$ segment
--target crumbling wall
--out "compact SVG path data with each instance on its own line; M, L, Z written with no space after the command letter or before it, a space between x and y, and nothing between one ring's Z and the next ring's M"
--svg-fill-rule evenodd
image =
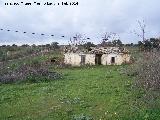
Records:
M93 54L88 54L74 53L67 53L65 54L64 55L65 59L64 60L65 64L69 64L73 66L80 66L81 64L81 57L82 55L85 56L85 64L94 65L95 65L95 55Z
M79 53L68 53L64 54L65 57L64 62L65 64L69 64L73 66L78 66L82 65L81 62L82 62L81 59L82 54L84 57L85 55L85 64L84 62L83 66L84 64L95 65L95 54L91 54ZM120 65L124 63L129 63L130 61L130 56L129 54L117 53L112 53L108 54L103 54L101 58L101 61L102 65ZM112 57L114 57L114 63L112 63Z
M108 55L109 54L103 54L101 58L101 61L102 65L107 65L108 63L107 59Z
M95 65L95 54L86 54L86 59L85 64L94 65Z
M81 58L82 57L78 55L80 54L75 53L68 53L64 54L64 62L65 64L69 64L73 66L80 66Z
M111 53L109 54L103 54L101 59L102 61L102 65L120 65L122 62L121 57L117 54ZM112 63L111 60L113 56L115 59L115 63Z
M128 63L130 60L130 55L126 54L121 54L109 53L111 54L106 54L102 55L101 61L102 59L102 65L120 65L124 63ZM113 56L115 59L115 63L112 63L111 60Z
M124 54L122 55L123 59L124 62L122 63L130 63L131 55L129 54Z

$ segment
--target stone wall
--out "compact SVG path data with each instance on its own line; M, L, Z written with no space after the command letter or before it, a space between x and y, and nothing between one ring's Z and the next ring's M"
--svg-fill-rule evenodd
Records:
M80 66L81 64L81 57L82 55L85 56L85 61L84 65L85 64L95 65L95 54L91 54L75 53L68 53L64 54L65 58L65 64L69 64L73 66ZM121 65L123 63L128 63L130 60L130 55L126 54L121 54L112 53L108 54L103 54L101 58L101 61L102 65ZM112 57L114 57L115 63L112 63L111 61Z
M101 61L102 59L102 65L120 65L124 63L129 63L130 59L130 55L126 54L116 54L112 53L110 54L106 54L102 55ZM112 63L111 60L113 56L115 59L115 63Z
M130 63L131 55L127 54L123 54L122 57L123 55L123 61L126 63Z
M80 54L74 53L67 53L65 54L64 55L64 59L65 57L64 62L65 64L69 64L73 66L80 66L81 58L79 55Z
M64 60L65 64L71 64L73 66L80 66L81 64L81 57L82 55L85 56L85 64L95 65L95 55L93 54L84 54L78 53L80 54L76 53L66 53L65 55L64 53L65 61Z
M95 65L95 54L86 54L86 60L85 64L94 65Z

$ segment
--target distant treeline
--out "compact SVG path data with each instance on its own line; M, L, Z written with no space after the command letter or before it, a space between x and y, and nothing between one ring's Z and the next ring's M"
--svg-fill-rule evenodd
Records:
M90 47L97 47L95 46L104 47L120 47L124 46L124 47L126 46L139 47L141 51L142 50L151 50L155 48L155 49L159 49L160 45L160 38L149 38L151 39L147 39L143 41L138 41L138 43L133 43L123 44L121 40L117 39L119 40L107 41L103 41L99 44L95 44L92 42L86 42L82 44L78 44L78 46L82 46L87 49L90 49ZM70 46L73 44L63 45L59 45L59 43L57 42L52 42L51 44L39 45L34 44L32 45L24 44L19 46L15 44L11 45L2 45L0 46L1 50L14 51L21 50L21 48L29 48L34 49L36 48L37 50L48 49L53 50L63 48L65 46Z

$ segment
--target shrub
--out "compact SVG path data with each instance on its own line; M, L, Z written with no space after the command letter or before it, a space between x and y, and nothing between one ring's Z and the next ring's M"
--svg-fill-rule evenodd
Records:
M152 91L159 90L160 90L160 53L156 52L151 52L144 54L144 58L142 59L137 62L137 66L134 68L136 68L134 72L134 75L135 73L137 79L135 85L136 83L136 86L140 87L147 91L150 90L154 90Z
M11 71L7 71L9 72L3 74L3 72L0 77L0 82L3 83L8 83L19 82L23 82L25 81L33 83L38 82L47 81L54 80L62 78L62 75L56 72L52 72L48 70L49 69L42 66L34 66L24 65L20 67L15 70Z
M143 96L141 96L144 102L149 103L148 106L153 105L150 107L160 107L160 105L158 106L157 105L156 101L160 96L160 53L158 52L146 52L148 53L144 53L142 58L135 62L137 63L135 64L128 69L127 75L129 75L135 77L134 88L138 88L142 90L144 92Z

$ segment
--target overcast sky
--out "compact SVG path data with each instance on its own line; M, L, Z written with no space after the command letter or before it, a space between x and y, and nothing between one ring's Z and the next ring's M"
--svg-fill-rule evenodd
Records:
M100 42L102 38L103 33L108 32L114 32L120 35L121 40L125 43L129 43L131 42L136 43L141 38L135 37L137 36L130 32L135 29L140 32L138 27L137 20L145 20L147 26L146 31L147 37L160 37L160 17L159 10L160 0L77 0L80 4L77 6L43 6L45 5L38 6L34 5L30 6L26 6L22 5L18 6L7 6L3 4L6 2L22 2L19 0L0 0L0 28L5 29L0 31L0 44L25 44L23 43L32 44L43 44L50 43L56 41L62 44L68 44L69 38L73 36L77 33L85 34L86 36L91 38L89 41L96 43ZM42 3L47 2L51 2L56 3L62 1L66 2L63 0L38 0L35 2L40 2ZM33 2L33 0L23 0L23 2ZM56 35L54 37L48 36L52 34ZM46 36L39 35L42 33L46 34ZM14 31L18 30L18 33L14 32ZM31 35L34 31L35 35ZM64 38L60 37L64 34ZM13 30L8 32L8 29ZM68 1L75 1L73 0L67 0ZM25 30L26 34L23 33Z

